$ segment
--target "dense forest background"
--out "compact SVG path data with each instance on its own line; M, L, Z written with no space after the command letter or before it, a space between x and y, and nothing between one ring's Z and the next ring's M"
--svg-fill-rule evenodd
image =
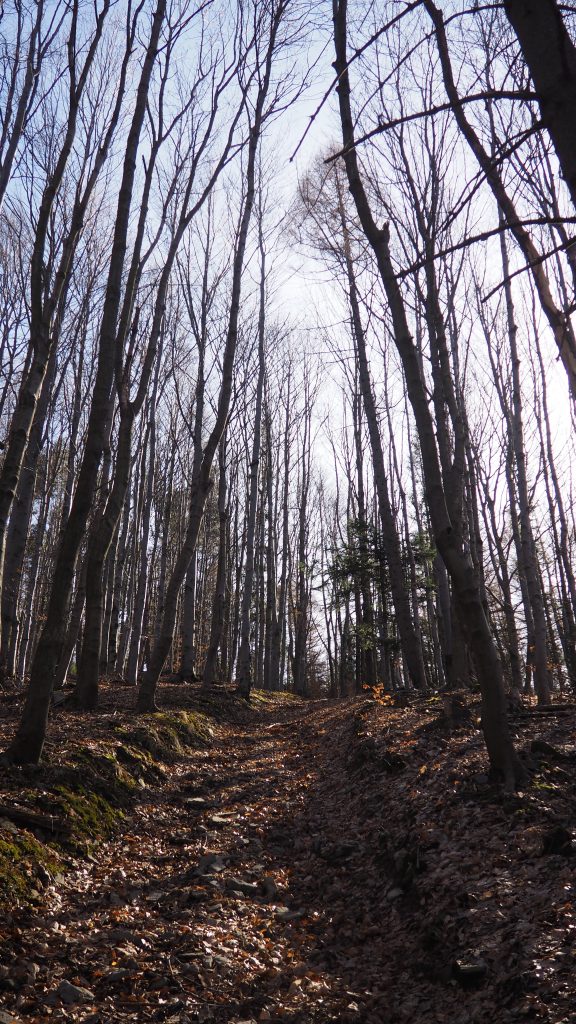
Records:
M252 686L307 696L471 687L481 689L484 731L492 768L511 785L522 779L506 720L506 701L534 691L542 705L576 681L576 580L574 572L573 402L576 389L573 93L576 89L573 11L556 2L499 4L344 2L318 6L301 0L82 2L12 2L1 8L0 153L0 415L4 439L0 472L1 686L27 687L22 720L7 754L16 763L40 758L51 698L71 680L76 707L95 710L102 676L139 686L138 709L152 709L161 672L210 685L234 682L246 697Z

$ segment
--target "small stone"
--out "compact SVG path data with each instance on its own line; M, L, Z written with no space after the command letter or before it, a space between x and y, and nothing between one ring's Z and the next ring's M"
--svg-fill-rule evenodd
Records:
M58 985L57 993L66 1005L73 1005L79 1003L87 1003L95 1001L95 995L90 990L73 984L64 979Z
M221 871L225 867L224 862L220 856L214 852L210 852L205 854L200 858L195 870L195 874L204 875L214 871Z
M13 834L18 833L19 830L15 823L12 822L7 819L0 817L0 828Z
M14 972L16 976L24 980L27 985L35 982L39 973L40 969L38 964L32 961L24 959L20 959L15 963Z
M42 886L47 887L52 884L53 881L52 876L48 870L42 864L38 864L36 871L37 880Z
M488 967L486 963L480 960L470 962L461 960L457 960L453 965L452 973L455 979L464 987L472 987L482 983L488 972Z
M274 879L270 876L265 876L260 882L260 891L263 898L269 901L271 901L277 898L279 894L279 889Z
M306 915L304 910L296 910L292 911L288 908L280 905L275 912L276 916L282 921L287 922L298 919Z
M140 964L135 958L131 957L126 957L124 960L124 969L131 971L138 971L140 968Z
M112 984L125 979L133 974L129 969L125 968L121 968L110 972L104 976L103 981Z
M214 1020L214 1014L211 1008L207 1006L200 1006L198 1010L197 1019L200 1024L205 1024Z
M135 938L135 934L131 929L123 927L118 927L110 930L108 933L108 938L110 942L117 943L127 941L133 942Z
M575 851L572 840L572 835L567 829L562 826L556 826L543 835L542 842L542 853L545 855L559 855L569 857L573 856Z
M208 823L212 826L217 828L221 828L227 825L232 823L234 819L232 816L225 816L221 814L214 814L208 819Z
M354 854L358 848L356 843L350 841L346 841L341 843L337 843L324 847L319 851L319 855L330 864L334 864L346 860Z
M563 752L547 742L539 738L536 738L531 741L530 747L531 753L539 754L554 760L564 760L565 756Z
M231 877L226 879L225 885L227 889L229 889L247 896L251 896L256 897L260 895L260 888L258 884Z
M11 1014L4 1010L0 1009L0 1024L20 1024L20 1022Z
M196 810L200 811L206 809L210 806L214 806L213 803L209 803L205 798L201 797L189 797L184 800L185 806L192 810Z
M177 846L184 846L192 842L192 837L187 833L176 833L171 836L169 836L167 840L170 845Z
M234 966L232 961L230 959L220 955L214 955L213 959L215 964L221 968L225 969L229 969Z

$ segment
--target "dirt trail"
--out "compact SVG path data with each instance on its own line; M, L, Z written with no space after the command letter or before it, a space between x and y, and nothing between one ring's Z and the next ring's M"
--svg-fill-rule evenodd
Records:
M49 891L46 913L21 915L23 971L31 964L15 1013L26 1020L80 1020L86 1023L159 1020L182 1024L188 1021L358 1021L362 1000L338 965L346 959L325 940L326 909L320 897L319 877L330 860L332 873L351 853L334 832L334 820L317 821L310 832L310 806L325 768L322 741L336 711L330 704L296 704L279 712L274 720L222 727L213 749L194 753L171 770L170 783L136 809L128 832L116 842L103 844L96 861L71 874ZM311 857L317 862L311 874Z
M10 924L11 945L0 968L0 1004L22 1024L63 1021L85 1024L162 1021L170 1024L264 1022L291 1024L521 1024L576 1024L573 1008L574 856L545 845L560 821L572 827L575 785L571 714L523 715L515 725L519 745L544 736L555 745L531 760L532 788L512 797L487 784L485 752L474 705L464 725L447 729L432 698L409 707L386 707L359 698L336 702L282 702L262 708L228 704L212 748L193 752L168 769L163 784L144 791L120 839L100 845L97 857L45 889L43 911L16 911ZM180 707L182 693L164 697ZM230 725L234 707L242 721Z

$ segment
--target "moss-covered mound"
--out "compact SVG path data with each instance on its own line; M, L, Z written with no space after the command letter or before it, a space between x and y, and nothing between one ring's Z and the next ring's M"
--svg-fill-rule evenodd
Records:
M149 754L154 759L169 763L183 756L188 748L196 749L210 746L214 736L214 731L206 715L193 711L180 711L172 713L157 712L146 715L138 720L138 724L121 727L117 733L129 747Z
M166 766L185 756L187 751L210 746L215 730L205 715L194 710L145 715L133 723L129 720L112 726L90 744L66 743L64 750L54 748L40 768L9 768L0 808L0 907L15 902L34 902L56 873L62 872L72 859L89 853L100 840L109 838L121 830L129 812L146 787L161 783L167 773Z
M7 906L15 901L32 902L38 899L42 888L62 869L62 859L54 847L38 839L28 831L18 828L6 819L0 819L0 906Z
M215 687L207 693L200 691L196 698L197 705L209 716L217 721L239 724L247 724L267 718L277 709L285 707L301 699L289 692L277 692L252 689L249 698L245 699L236 692L224 687Z

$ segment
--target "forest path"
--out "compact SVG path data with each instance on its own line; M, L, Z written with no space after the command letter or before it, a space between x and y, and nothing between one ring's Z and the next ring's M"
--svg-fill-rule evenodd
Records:
M349 834L346 811L316 800L334 745L325 738L343 718L343 703L294 701L249 724L218 725L218 738L210 749L194 752L170 769L168 782L137 806L127 832L119 840L102 844L94 861L67 875L50 894L46 911L23 921L31 973L16 1012L29 1021L80 1021L84 1024L159 1021L181 1024L188 1022L280 1021L291 1022L382 1021L380 1014L366 1015L361 994L352 985L367 926L354 931L359 894L347 884L347 864L359 845ZM350 923L347 936L339 934L336 918Z
M148 1022L223 1024L269 1021L278 1024L522 1024L576 1024L573 1005L575 859L571 849L561 851L549 843L561 822L572 828L576 783L571 710L523 714L515 724L519 744L544 736L558 753L532 758L533 787L512 797L487 784L485 751L473 703L466 722L452 730L438 714L438 697L415 698L409 706L386 706L372 700L244 702L224 696L213 705L217 726L212 747L190 752L168 768L163 781L143 793L120 838L100 845L94 858L44 890L41 910L15 910L11 926L12 948L0 970L0 1003L11 1012L0 1023L141 1024ZM192 691L167 687L162 699L174 708L199 705ZM115 716L77 719L75 725L109 732ZM58 729L69 730L72 719L64 715ZM6 991L5 978L19 983Z

